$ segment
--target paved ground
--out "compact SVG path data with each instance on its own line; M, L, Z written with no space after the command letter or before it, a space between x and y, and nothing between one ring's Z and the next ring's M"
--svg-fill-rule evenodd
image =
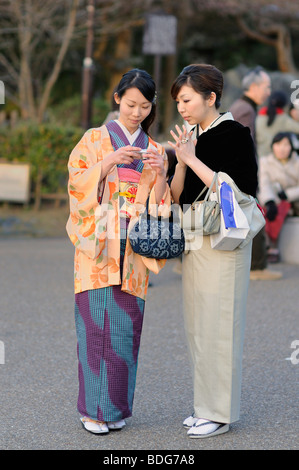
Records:
M179 275L173 272L173 262L169 262L163 273L153 277L146 308L133 417L129 419L124 430L104 436L96 436L86 432L81 426L76 410L77 386L76 340L73 318L73 249L67 238L51 239L0 239L0 294L1 298L0 317L0 345L5 346L5 363L0 365L0 450L92 450L112 451L120 450L174 451L223 450L250 450L299 449L298 405L299 371L299 346L291 348L292 341L299 340L298 308L299 290L299 266L281 264L277 267L285 273L283 280L271 282L266 281L250 282L244 361L241 419L233 425L229 433L211 439L190 440L181 425L182 421L192 410L192 391L181 316L181 280Z

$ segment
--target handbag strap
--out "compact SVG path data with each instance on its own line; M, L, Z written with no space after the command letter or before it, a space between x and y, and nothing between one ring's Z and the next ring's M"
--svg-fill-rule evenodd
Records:
M169 222L173 222L180 221L180 215L177 210L171 210L169 217L165 217L157 215L150 215L149 212L149 201L150 197L148 196L145 206L145 210L139 216L145 218L150 217L153 219L159 220L168 219Z
M215 183L216 183L216 188L217 200L219 203L219 189L217 180L218 174L219 173L215 172L211 184L205 197L204 200L205 201L207 200L210 194ZM197 202L201 195L205 192L208 187L209 186L205 186L193 203Z

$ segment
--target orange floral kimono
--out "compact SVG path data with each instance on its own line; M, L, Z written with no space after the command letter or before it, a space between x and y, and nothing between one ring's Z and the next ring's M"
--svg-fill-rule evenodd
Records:
M68 164L69 176L68 188L70 201L70 214L66 228L70 239L75 247L74 279L75 287L75 293L115 285L121 285L121 290L145 300L148 286L149 270L157 274L165 264L165 260L149 259L134 253L128 241L126 245L122 281L120 270L120 249L119 178L116 165L101 182L101 166L103 159L114 151L108 130L106 126L101 126L87 131L71 153ZM147 199L150 195L149 205L156 205L155 188L156 173L145 161L134 202L135 212L129 223L128 232L140 213L144 210ZM170 207L170 192L168 186L161 203L158 208L159 215L168 216ZM167 156L162 146L149 138L148 148L154 148L164 156L165 168L167 167Z

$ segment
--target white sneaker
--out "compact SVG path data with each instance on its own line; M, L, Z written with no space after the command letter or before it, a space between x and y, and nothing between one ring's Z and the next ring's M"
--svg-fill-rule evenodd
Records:
M198 419L196 423L190 428L187 434L190 438L203 438L210 437L227 432L229 429L229 424L218 423L204 419Z
M87 417L81 417L80 419L82 424L87 431L97 434L108 433L109 431L107 424L105 422L95 421Z
M194 417L194 414L192 414L192 415L185 419L183 423L184 428L190 429L188 428L190 428L197 422L199 418Z
M126 424L127 423L123 420L119 420L121 421L113 422L108 422L107 425L108 423L108 428L111 430L119 430L123 428Z

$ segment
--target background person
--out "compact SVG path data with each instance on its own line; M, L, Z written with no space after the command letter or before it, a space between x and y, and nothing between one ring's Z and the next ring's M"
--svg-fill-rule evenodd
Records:
M230 110L235 120L249 128L256 147L256 119L258 106L262 105L270 95L271 91L271 81L269 75L265 72L263 68L259 66L248 71L243 78L242 83L243 95L231 105ZM255 280L276 280L282 277L281 273L267 269L267 253L265 229L263 228L256 236L253 240L250 279ZM258 161L257 153L256 157Z
M299 123L299 99L295 99L290 105L289 110L289 115L294 121ZM299 156L299 133L295 133L293 134L292 135L292 140L293 146Z
M291 118L297 122L299 122L299 99L295 99L293 103L290 104L289 109L289 114Z
M262 67L258 66L246 73L242 80L242 87L243 93L241 97L234 102L230 108L230 110L235 120L241 123L245 126L249 127L254 143L256 144L256 119L258 107L264 103L270 95L271 91L271 81L269 76Z
M299 216L299 158L293 148L292 143L291 134L286 132L282 132L275 135L272 141L272 152L268 156L260 158L259 179L259 199L261 204L265 206L266 212L266 232L268 236L268 256L270 261L275 262L279 261L279 250L278 246L279 234L283 225L285 218L289 213L291 208L291 214Z
M286 107L288 103L288 96L282 91L278 90L272 92L269 98L268 105L259 110L256 120L256 137L257 151L260 158L271 153L271 146L273 138L278 132L292 132L299 135L299 123L289 116L286 111Z

